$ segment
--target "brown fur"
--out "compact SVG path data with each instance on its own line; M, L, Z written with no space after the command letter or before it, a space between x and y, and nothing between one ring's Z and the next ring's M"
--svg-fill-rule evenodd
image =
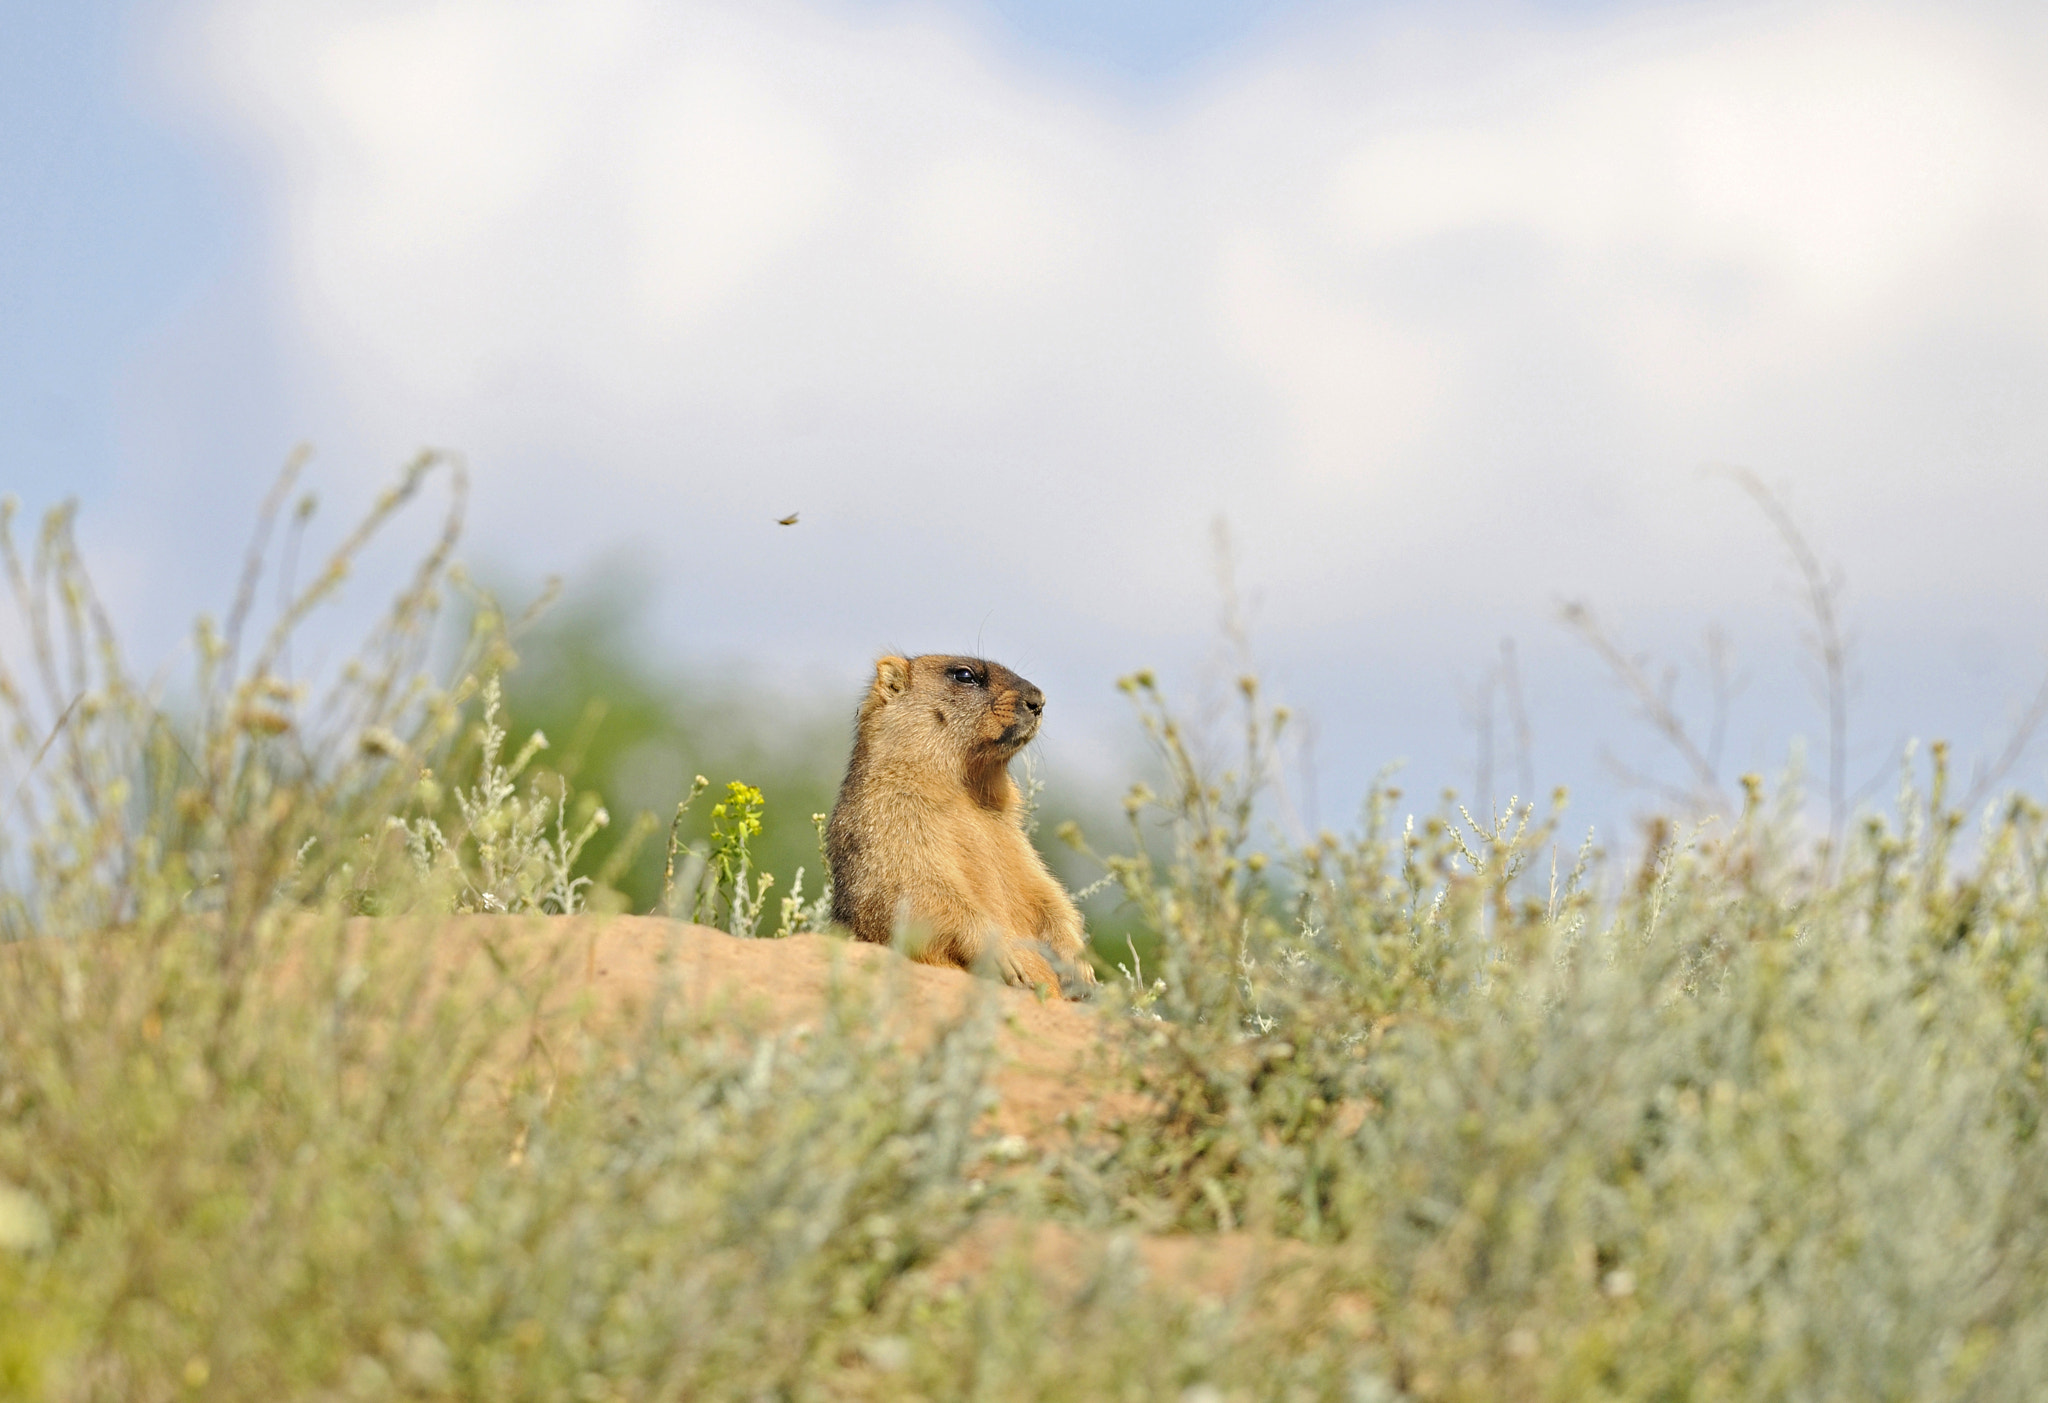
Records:
M914 658L883 656L858 714L854 752L827 830L827 853L834 879L833 917L863 940L889 944L899 929L910 935L913 956L926 963L992 969L1012 985L1061 991L1061 982L1045 949L1073 970L1072 985L1093 985L1079 912L1022 830L1022 804L1006 763L1036 734L1045 699L1037 687L1008 669L978 658L928 655Z

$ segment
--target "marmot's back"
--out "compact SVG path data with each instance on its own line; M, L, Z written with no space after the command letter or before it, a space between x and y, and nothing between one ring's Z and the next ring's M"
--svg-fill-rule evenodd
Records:
M978 658L928 655L914 658L883 657L859 712L853 753L827 829L827 854L834 880L834 917L861 939L887 944L902 929L920 960L969 968L988 964L1015 985L1061 987L1042 946L1075 968L1073 983L1095 982L1084 952L1079 913L1021 830L1021 801L1006 764L1036 733L1045 702L1042 691L1007 668Z

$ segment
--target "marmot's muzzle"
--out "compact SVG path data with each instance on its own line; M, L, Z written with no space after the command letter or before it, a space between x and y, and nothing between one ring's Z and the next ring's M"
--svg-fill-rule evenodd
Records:
M1034 737L1039 726L1045 703L1044 693L1035 686L1025 682L1023 689L1007 698L1012 718L1002 733L998 743L1011 750L1020 749Z

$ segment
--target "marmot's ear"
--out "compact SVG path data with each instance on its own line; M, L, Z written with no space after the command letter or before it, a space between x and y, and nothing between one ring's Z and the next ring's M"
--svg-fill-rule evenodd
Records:
M891 655L879 659L876 664L875 690L889 694L899 693L907 688L910 678L910 664L908 660L898 656Z

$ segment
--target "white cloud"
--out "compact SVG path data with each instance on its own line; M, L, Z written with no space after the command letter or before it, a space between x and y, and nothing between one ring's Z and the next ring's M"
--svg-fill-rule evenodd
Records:
M1580 311L1633 369L1639 395L1653 403L1741 412L1729 397L1879 337L1910 333L1914 319L2009 308L2017 272L2035 259L2013 236L2048 227L2042 184L2026 176L2044 157L2042 106L2010 87L1982 29L1933 15L1859 8L1675 35L1536 93L1511 116L1369 136L1339 165L1332 184L1335 213L1364 256L1462 233L1511 230L1537 241L1578 286ZM2036 300L2024 313L2039 324L2048 306Z
M2039 212L2035 189L2011 182L2031 153L2034 115L2010 107L1968 27L1866 8L1677 39L1695 42L1612 56L1608 64L1531 94L1521 110L1464 124L1368 136L1336 173L1338 215L1372 248L1490 224L1527 229L1562 247L1606 256L1637 248L1657 262L1745 265L1772 276L1782 293L1825 306L1867 303L2004 203Z
M2048 366L2048 108L2036 94L2048 44L2022 12L1946 7L1686 6L1559 22L1434 6L1297 36L1150 106L1074 88L937 9L663 0L419 0L405 4L194 2L214 117L266 160L285 362L320 438L369 464L425 439L471 450L495 539L597 549L625 530L660 541L679 609L725 588L737 557L775 560L702 620L737 636L946 637L998 609L1036 639L1204 629L1206 522L1227 512L1278 617L1325 625L1499 599L1522 620L1558 592L1586 590L1626 608L1771 599L1775 578L1740 501L1692 471L1731 458L1785 480L1861 581L1894 595L2048 595L2031 521L2047 510L2048 407L2035 395L1957 397L1958 365ZM783 537L754 530L795 506L805 526Z
M686 327L706 322L708 313L754 290L832 208L843 180L826 126L799 99L758 75L702 61L668 76L628 118L613 176L619 183L632 240L619 257L637 277L633 286L643 318L656 325Z

